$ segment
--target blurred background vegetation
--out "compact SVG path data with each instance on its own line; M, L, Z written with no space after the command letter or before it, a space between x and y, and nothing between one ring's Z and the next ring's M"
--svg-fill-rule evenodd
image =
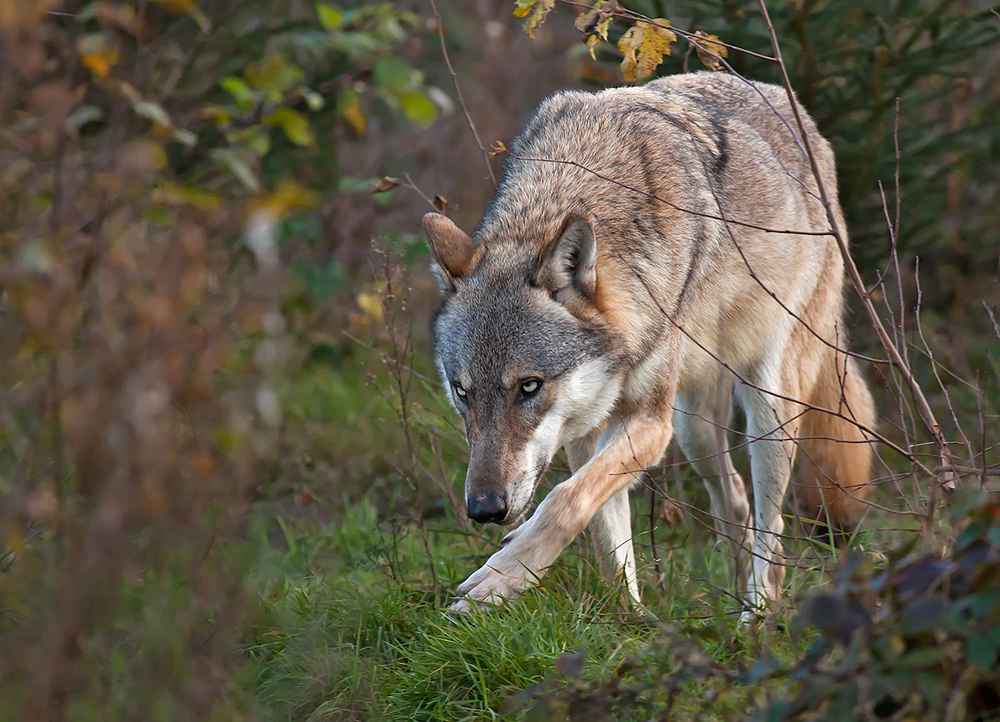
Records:
M617 18L593 59L573 24L580 6L562 2L529 39L507 0L423 2L307 2L303 0L0 0L0 692L0 719L477 719L509 714L571 715L584 707L630 718L664 709L669 700L642 696L650 683L672 690L659 675L629 681L622 660L645 654L657 670L708 670L680 681L695 695L678 707L691 712L710 694L724 720L782 695L786 682L756 636L731 647L731 621L701 646L716 662L758 670L742 681L777 680L762 699L714 688L709 666L654 641L663 630L581 624L615 605L586 562L568 562L553 576L552 595L529 600L511 621L485 621L480 628L448 627L436 610L496 541L496 533L468 526L461 504L465 441L437 386L427 329L436 298L418 218L435 206L471 230L493 192L485 163L499 176L504 157L484 161L457 97L442 41L483 144L509 143L543 97L566 87L594 89L622 83L614 42L629 25ZM964 464L982 469L997 462L1000 355L997 325L1000 207L1000 15L982 0L775 0L770 8L796 90L838 152L841 196L860 267ZM658 611L690 621L722 613L724 564L683 550L709 537L701 526L652 513L642 513L656 567L646 587L674 589ZM771 47L756 4L723 0L633 1L620 6L764 55ZM952 641L980 638L974 665L947 670L986 709L996 688L996 636L997 598L976 605L976 627L951 627ZM926 442L892 376L873 366L887 437L919 454ZM911 537L935 551L955 541L943 521L894 537L889 523L868 543L869 563L886 566L888 544ZM1000 542L986 510L958 547L967 560ZM927 645L927 609L913 627L882 632L886 650ZM774 64L731 50L731 67L750 78L777 82ZM885 456L914 503L927 503L928 488L897 457ZM827 547L792 587L823 585L837 554ZM681 498L700 498L690 474L672 466L656 477ZM547 676L577 669L558 655L585 647L592 653L582 681L554 682ZM682 41L657 70L660 75L702 68ZM851 611L866 587L850 577L831 608ZM773 630L790 669L812 638L794 641ZM855 314L859 351L879 357L877 341ZM897 476L878 498L888 508L903 507ZM972 595L989 588L995 565L967 585ZM539 699L505 707L507 694L527 689ZM957 601L942 592L938 615L950 614ZM925 654L919 674L944 675ZM840 643L836 625L816 660ZM917 713L901 701L884 716ZM926 706L953 704L944 691ZM815 708L784 706L789 718Z

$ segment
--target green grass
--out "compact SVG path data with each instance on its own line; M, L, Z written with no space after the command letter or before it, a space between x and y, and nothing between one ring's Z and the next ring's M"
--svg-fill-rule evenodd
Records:
M669 699L658 680L691 664L710 664L726 670L747 672L759 658L775 657L787 663L805 652L813 638L792 634L795 596L827 586L836 556L819 543L803 541L789 545L796 567L788 572L789 598L781 601L767 621L750 628L738 628L728 593L728 549L698 522L657 529L662 583L658 585L641 514L637 516L640 569L645 601L660 623L623 610L619 589L604 584L583 541L570 546L539 588L501 610L481 610L460 619L445 612L450 591L482 562L496 543L458 532L458 524L443 520L428 531L436 585L418 527L380 518L373 503L355 505L339 522L321 527L302 521L281 521L278 534L261 524L253 535L259 547L259 618L246 652L256 673L254 687L262 718L277 720L431 720L546 719L558 714L577 690L601 690L610 683L647 690L628 699L629 713L607 701L615 719L647 719L646 711L664 711ZM743 684L703 674L686 683L672 706L672 719L692 719L712 699L700 720L742 718L769 694L782 694L782 685ZM576 674L561 671L574 657L583 652L583 664Z

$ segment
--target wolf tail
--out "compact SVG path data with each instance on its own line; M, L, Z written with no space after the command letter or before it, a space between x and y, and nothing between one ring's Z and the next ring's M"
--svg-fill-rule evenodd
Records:
M860 428L874 429L876 421L874 401L854 358L825 347L820 371L809 398L811 406L838 412L842 417L814 410L807 411L802 418L799 434L798 469L794 493L801 513L814 521L814 533L825 538L828 531L834 532L837 539L842 539L842 533L853 531L865 511L872 473L872 437Z

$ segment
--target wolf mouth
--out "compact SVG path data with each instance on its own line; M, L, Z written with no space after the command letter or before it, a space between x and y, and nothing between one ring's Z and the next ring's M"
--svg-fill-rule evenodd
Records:
M534 506L534 497L538 487L541 478L547 468L547 464L542 463L536 467L532 488L528 501L519 510L510 512L504 519L497 523L499 526L508 527L515 525L521 521L530 514Z

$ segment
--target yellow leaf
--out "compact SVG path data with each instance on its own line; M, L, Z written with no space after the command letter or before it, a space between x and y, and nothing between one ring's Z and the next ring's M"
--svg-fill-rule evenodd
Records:
M254 212L261 209L266 209L275 215L280 217L295 211L308 209L316 205L318 197L316 192L292 181L283 181L275 191L263 194L254 199L250 205L250 211Z
M621 66L626 81L635 82L640 77L651 75L662 60L663 56L671 54L670 45L677 40L676 34L669 30L670 22L662 17L651 21L639 21L622 36L617 45L624 56Z
M888 640L888 646L898 655L902 654L906 648L906 642L898 635L891 635Z
M83 65L97 77L101 79L107 78L111 70L118 62L119 57L117 49L107 44L105 37L100 34L90 34L82 37L77 44L77 50Z
M508 152L508 149L502 141L496 140L490 150L488 157L492 159L504 153Z
M357 92L352 88L345 88L338 93L337 104L338 114L345 119L352 128L357 136L363 135L367 127L367 120L360 103L360 98Z
M357 300L358 306L368 320L376 322L381 322L383 318L383 310L380 298L377 293L369 292L362 292L357 295Z
M599 0L592 9L579 15L574 23L576 28L584 34L585 41L589 48L591 57L596 61L595 48L602 40L607 41L609 26L613 15L605 6L605 0Z
M514 15L519 18L528 18L524 24L524 28L529 37L534 38L534 32L544 21L546 17L554 8L555 0L517 0L517 5L514 11Z
M282 128L289 140L300 146L311 146L314 142L314 137L306 117L296 111L286 107L281 107L263 118L264 123Z
M700 30L695 33L695 39L691 41L694 45L699 58L705 67L714 71L721 71L725 69L719 58L728 57L728 48L724 45L714 41L718 41L718 36L707 34Z
M190 206L202 210L211 211L219 208L219 196L210 191L192 186L179 186L165 181L157 188L152 191L151 198L152 202L168 206Z
M321 24L327 31L336 30L342 26L344 18L344 14L339 8L330 5L317 3L315 7Z

